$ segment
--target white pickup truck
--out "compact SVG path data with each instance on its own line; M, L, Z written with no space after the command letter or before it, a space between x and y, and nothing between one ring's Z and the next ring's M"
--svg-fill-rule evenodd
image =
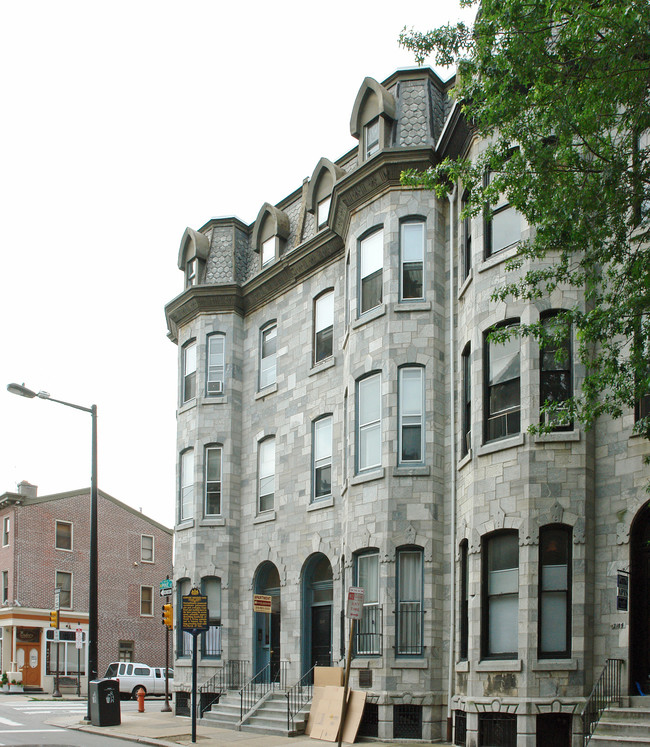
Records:
M146 664L129 662L115 662L108 665L105 678L118 680L120 695L136 699L138 690L143 687L146 695L165 695L165 667L150 667ZM169 694L173 692L173 670L169 668Z

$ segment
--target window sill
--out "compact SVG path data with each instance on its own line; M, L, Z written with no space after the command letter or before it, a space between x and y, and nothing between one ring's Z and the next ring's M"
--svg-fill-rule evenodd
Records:
M276 520L276 510L270 510L256 516L253 520L253 524L260 524Z
M398 466L393 469L392 476L397 477L422 476L429 476L431 472L430 466L415 466L411 467L407 466Z
M213 518L204 518L200 521L199 526L225 526L226 522L224 517L215 517Z
M542 659L534 662L531 666L531 671L577 671L578 667L578 659Z
M470 671L469 660L464 660L456 662L455 668L456 672L462 673L464 672L466 673Z
M326 498L314 500L307 508L308 512L330 507L334 506L334 498L335 497L331 496Z
M192 528L194 527L194 518L190 519L184 520L174 526L174 531L180 531Z
M427 669L429 665L428 659L424 658L402 659L396 657L395 663L391 665L391 669Z
M516 255L518 251L519 242L518 242L510 246L500 250L489 257L485 258L479 267L477 272L481 273L501 264Z
M351 485L355 485L370 482L376 480L385 478L385 468L380 468L365 473L359 474L353 477L350 482Z
M393 310L397 313L412 312L425 312L431 310L431 302L426 300L414 301L408 300L410 301L401 301L393 306Z
M464 279L459 287L457 295L458 300L460 300L473 280L473 268L471 268L466 278Z
M197 402L195 398L185 403L180 406L177 412L179 415L184 413L192 409L197 406Z
M533 436L533 443L550 443L573 442L579 442L581 439L581 435L579 430L575 429L571 431L560 431L542 434L537 434Z
M525 434L519 433L517 435L489 442L482 445L477 449L477 455L482 456L497 452L511 448L521 446L525 443Z
M276 383L274 383L257 392L254 397L255 400L259 400L264 398L269 395L277 392L278 388Z
M503 672L505 671L518 672L522 671L522 659L503 659L501 660L489 660L479 661L476 665L476 672Z
M356 329L386 314L386 304L382 304L366 312L352 323L352 329Z
M467 464L471 462L473 457L471 448L457 463L457 470L459 471L464 468Z
M330 357L313 365L310 370L308 375L311 376L316 375L320 373L325 370L332 368L336 365L336 359L334 356L330 356Z
M228 404L228 397L224 394L219 395L214 395L206 396L202 398L201 405L206 406Z

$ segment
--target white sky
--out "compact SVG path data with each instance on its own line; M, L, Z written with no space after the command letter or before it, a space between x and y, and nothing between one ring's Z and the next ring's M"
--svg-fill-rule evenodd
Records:
M0 313L5 325L0 363L0 492L13 491L22 479L38 485L40 494L76 489L90 484L90 416L53 403L12 396L5 388L11 381L84 406L98 404L99 488L170 527L174 521L177 384L177 348L167 339L163 306L183 290L183 277L176 265L179 242L186 227L198 228L215 215L236 215L250 224L265 201L275 203L298 187L323 155L334 160L354 146L348 123L356 95L365 75L381 81L398 68L414 66L412 56L397 46L397 35L405 25L422 31L461 17L457 0L419 0L231 2L212 0L111 0L0 0Z

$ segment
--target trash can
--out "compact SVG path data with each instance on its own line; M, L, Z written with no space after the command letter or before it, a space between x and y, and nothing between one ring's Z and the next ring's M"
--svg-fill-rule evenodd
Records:
M120 700L119 695L119 685L117 681L112 679L100 679L89 682L90 714L92 726L111 726L121 724Z

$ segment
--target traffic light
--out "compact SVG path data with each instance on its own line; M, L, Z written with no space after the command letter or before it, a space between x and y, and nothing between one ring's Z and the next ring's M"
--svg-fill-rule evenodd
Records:
M169 630L173 629L173 604L164 604L162 608L162 622Z
M50 627L57 628L59 628L59 612L57 611L50 611Z

